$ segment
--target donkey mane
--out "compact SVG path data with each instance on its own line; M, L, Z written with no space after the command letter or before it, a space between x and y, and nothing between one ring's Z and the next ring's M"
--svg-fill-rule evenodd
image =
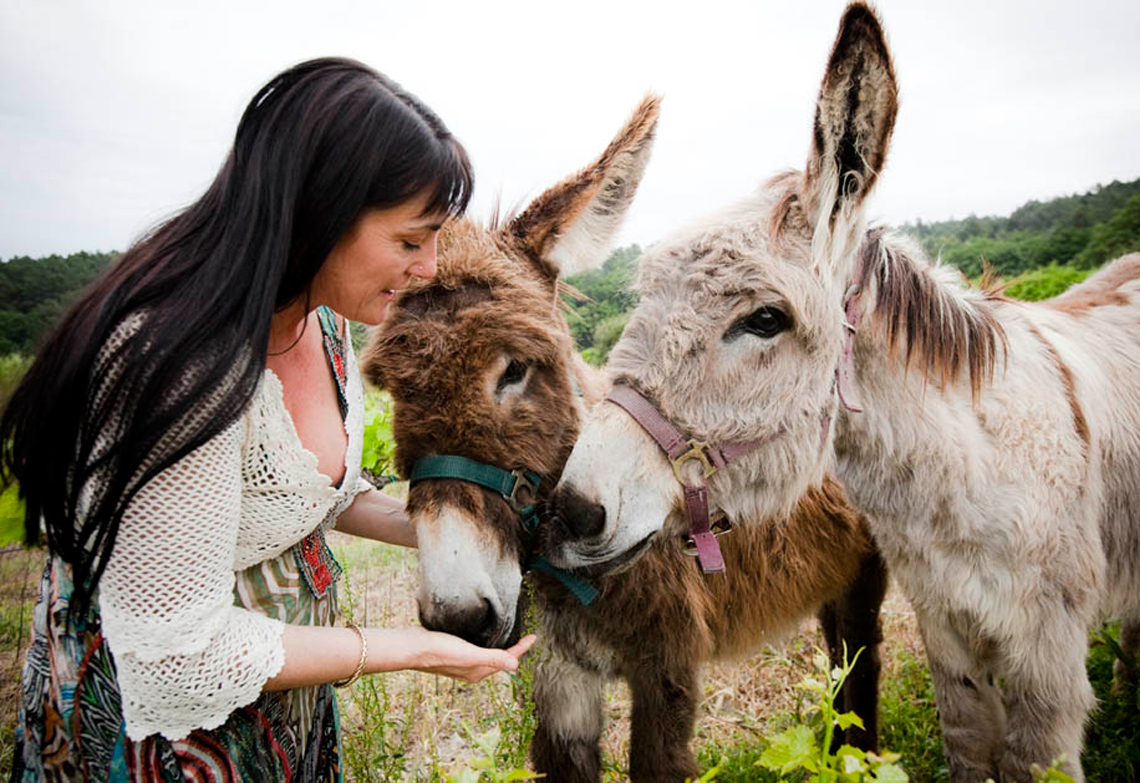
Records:
M941 389L962 379L968 380L973 398L977 399L982 387L992 379L999 348L1004 353L1008 345L1004 330L994 315L992 304L1003 300L999 287L985 280L982 287L958 286L946 275L947 271L960 277L957 271L926 261L917 245L903 236L877 228L868 232L859 250L857 283L864 292L873 280L875 295L869 318L883 329L892 352L903 349L905 367L917 366L929 376L936 378Z

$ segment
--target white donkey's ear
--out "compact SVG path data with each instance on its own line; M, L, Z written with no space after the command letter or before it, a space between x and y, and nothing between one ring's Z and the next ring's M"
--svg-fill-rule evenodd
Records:
M552 278L572 274L601 264L605 261L620 226L631 203L648 161L656 128L660 100L659 96L647 95L622 129L599 158L593 163L534 199L524 211L503 228L503 232L541 269Z
M865 201L884 165L898 109L898 89L891 58L879 20L872 8L858 1L848 6L841 20L817 101L811 151L806 169L803 196L808 216L814 229L813 256L816 263L841 275L849 274L848 265L862 233Z

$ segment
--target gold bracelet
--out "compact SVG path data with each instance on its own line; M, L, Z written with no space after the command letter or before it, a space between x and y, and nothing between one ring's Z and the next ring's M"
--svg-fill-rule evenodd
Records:
M358 680L363 673L366 664L368 647L366 637L361 628L356 624L350 622L345 626L354 630L360 640L361 648L359 661L355 670L351 676L343 680L335 681L331 684L340 689L351 685Z

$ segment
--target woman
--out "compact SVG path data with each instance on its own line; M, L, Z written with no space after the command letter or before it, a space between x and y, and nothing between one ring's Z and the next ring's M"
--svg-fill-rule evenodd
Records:
M25 669L15 762L16 778L182 779L184 773L220 778L314 780L338 776L338 721L334 688L367 673L410 668L471 680L516 667L533 636L508 650L486 650L422 628L384 629L334 626L338 565L324 541L327 528L414 547L416 537L400 505L361 480L362 394L344 318L379 324L392 298L414 278L435 275L435 237L444 220L465 210L473 182L466 152L429 109L383 76L352 60L322 59L301 64L276 77L256 94L240 120L232 151L205 196L134 245L77 303L49 337L0 420L5 476L17 478L26 501L28 540L45 535L49 551Z

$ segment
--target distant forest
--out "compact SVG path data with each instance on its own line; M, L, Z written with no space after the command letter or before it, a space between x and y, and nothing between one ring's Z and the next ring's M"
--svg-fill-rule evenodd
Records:
M118 253L98 253L81 252L66 256L54 255L36 259L24 256L15 257L0 265L0 355L14 353L31 354L41 339L64 313L80 292L92 281L117 257Z
M1053 296L1082 279L1106 261L1140 248L1140 180L1099 185L1087 193L1043 201L1029 201L1007 217L976 217L930 223L920 221L898 227L918 238L929 255L956 266L972 279L980 276L986 264L1011 283L1006 292L1019 299L1036 300ZM571 311L569 320L578 347L589 361L601 365L621 333L638 296L630 287L636 275L640 247L634 245L616 250L602 268L573 275L567 281L587 298L583 301L567 300Z
M920 221L900 227L918 237L929 254L956 266L970 277L978 277L986 263L1003 277L1014 280L1009 293L1029 300L1056 294L1106 261L1130 251L1140 250L1140 179L1099 185L1087 193L1043 201L1030 201L1006 217L976 217L930 223ZM32 354L37 344L83 288L118 257L118 253L79 253L66 256L54 255L42 258L16 257L0 264L0 354ZM588 298L570 302L570 323L577 345L588 359L601 364L620 335L637 296L631 287L641 250L636 244L616 250L602 267L572 277L567 281Z

